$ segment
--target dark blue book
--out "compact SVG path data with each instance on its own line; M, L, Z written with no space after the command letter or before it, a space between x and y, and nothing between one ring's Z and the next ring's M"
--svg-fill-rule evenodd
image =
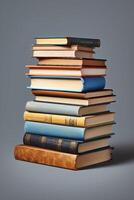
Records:
M98 47L100 47L100 39L87 38L71 37L48 37L44 38L35 38L35 43L38 45L62 45L60 46L64 45L62 46L66 45L64 46L78 45L85 46L93 48Z
M60 91L78 92L85 92L96 91L104 89L105 85L106 82L104 77L95 77L77 78L71 77L67 78L63 77L59 77L55 78L42 76L30 76L31 80L31 86L28 88L35 89L49 90Z
M26 133L23 138L23 143L26 145L28 145L42 148L47 149L59 151L63 152L70 153L74 154L83 153L93 150L108 146L109 146L109 144L108 139L114 134L112 134L105 136L97 137L84 142L82 141L72 140L61 138L56 137L52 137L37 135L29 133Z

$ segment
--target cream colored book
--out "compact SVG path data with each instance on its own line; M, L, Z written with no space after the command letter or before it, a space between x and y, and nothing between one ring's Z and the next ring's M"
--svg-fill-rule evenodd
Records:
M67 104L80 105L87 106L91 105L104 104L114 102L116 101L116 97L113 95L111 96L99 97L87 99L69 98L60 97L44 96L35 96L35 100L37 101L46 102L56 103Z
M44 59L44 57L48 58L48 57L52 58L59 57L66 58L64 57L69 58L93 58L93 53L81 51L73 50L66 51L68 50L64 51L59 51L61 50L57 51L42 51L44 50L40 51L39 50L37 51L33 51L33 57L37 57L38 58L43 57Z
M46 50L49 51L47 50L51 51L54 50L58 51L61 50L59 51L63 50L61 51L72 50L77 50L82 51L93 52L94 54L93 48L76 45L68 46L54 46L50 45L52 46L42 45L34 45L32 48L33 51L40 51L44 50L42 51Z

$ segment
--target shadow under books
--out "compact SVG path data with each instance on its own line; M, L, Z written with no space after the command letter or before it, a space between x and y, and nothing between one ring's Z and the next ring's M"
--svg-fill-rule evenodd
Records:
M113 151L113 159L107 162L93 166L84 168L83 170L86 169L96 168L105 167L119 165L121 165L132 162L133 160L134 162L134 144L119 144L118 146L118 143L115 147L115 149Z

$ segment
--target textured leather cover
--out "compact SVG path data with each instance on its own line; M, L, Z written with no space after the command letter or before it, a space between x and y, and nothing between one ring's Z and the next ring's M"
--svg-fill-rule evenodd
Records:
M77 154L78 152L78 147L79 143L78 141L63 139L64 138L49 137L38 135L30 134L26 133L23 138L23 143L26 145L34 146L38 147L43 148L54 150L62 152Z
M38 148L36 147L32 147L24 145L17 145L15 148L14 153L15 159L20 160L22 160L36 163L49 165L66 168L71 169L76 169L75 167L77 155L73 154L61 153L62 152L53 151L45 149Z

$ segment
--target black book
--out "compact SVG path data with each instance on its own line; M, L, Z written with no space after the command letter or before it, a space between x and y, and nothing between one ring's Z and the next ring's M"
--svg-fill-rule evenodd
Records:
M36 38L35 41L36 45L61 45L66 46L77 45L91 47L91 48L100 47L100 39L85 38L71 37L47 37L45 38Z
M106 136L97 137L93 139L88 140L83 142L84 141L71 140L62 138L50 137L44 136L28 133L26 133L23 138L23 143L26 145L28 145L42 148L47 149L54 150L58 151L63 152L74 154L79 154L94 150L109 146L109 139L113 133Z

